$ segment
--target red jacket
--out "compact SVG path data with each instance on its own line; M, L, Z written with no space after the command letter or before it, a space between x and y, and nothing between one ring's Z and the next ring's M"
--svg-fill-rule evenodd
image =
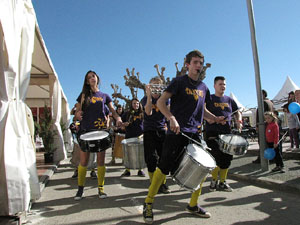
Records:
M266 130L266 141L270 143L278 144L279 138L279 127L277 123L273 122L272 122L268 124L267 123Z

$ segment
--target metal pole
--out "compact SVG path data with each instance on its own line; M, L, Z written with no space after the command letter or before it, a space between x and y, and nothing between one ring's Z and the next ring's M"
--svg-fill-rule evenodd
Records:
M258 115L259 121L257 121L259 126L259 144L260 150L261 168L264 172L269 170L269 166L268 162L269 161L264 158L264 151L266 148L265 130L264 119L264 109L262 93L261 86L260 74L259 63L257 47L256 41L255 26L253 9L252 4L252 0L247 0L248 15L251 34L251 40L253 56L255 70L256 86L257 95L258 107Z

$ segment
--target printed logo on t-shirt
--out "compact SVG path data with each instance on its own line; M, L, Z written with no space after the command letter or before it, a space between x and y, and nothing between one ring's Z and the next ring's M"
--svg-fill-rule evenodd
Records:
M94 126L98 128L102 128L106 127L106 122L100 118L99 118L94 122Z
M225 107L229 107L228 103L221 103L215 102L214 105L217 109L218 107L222 109L223 111Z
M93 96L91 99L91 103L95 104L97 102L101 101L102 103L103 99L104 98L100 97Z
M197 101L199 98L200 97L204 98L203 97L203 91L201 90L196 89L192 89L186 88L185 90L188 95L193 95L194 99Z
M133 119L133 121L137 121L135 120L140 119L141 121L142 117L141 115L137 115L139 116L134 116Z
M159 112L159 110L156 104L152 104L152 109L153 109L157 112Z

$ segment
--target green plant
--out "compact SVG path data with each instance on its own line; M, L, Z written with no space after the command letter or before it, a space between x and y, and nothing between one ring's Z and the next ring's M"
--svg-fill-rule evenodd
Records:
M43 143L44 147L46 153L53 153L56 149L54 146L54 138L57 133L57 131L53 130L54 119L53 121L52 118L51 113L50 111L46 105L44 107L44 114L40 117L40 121L39 123L35 123L36 129L37 127L37 132L42 139L43 139Z

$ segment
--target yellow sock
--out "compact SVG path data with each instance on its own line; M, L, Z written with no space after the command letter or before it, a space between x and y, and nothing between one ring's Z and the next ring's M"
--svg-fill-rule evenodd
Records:
M154 202L154 198L158 191L160 186L165 178L166 178L166 175L162 173L160 169L158 168L157 168L153 175L152 181L148 191L147 199L146 197L145 203L152 203Z
M86 178L87 167L84 167L79 164L78 169L78 186L85 186L85 182Z
M206 177L201 181L200 188L192 193L189 205L191 207L193 207L197 205L198 198L201 194L202 186L204 182L206 179Z
M165 184L166 184L166 175L165 178L162 183Z
M230 169L226 168L228 169L220 169L220 182L224 182L226 180L228 171Z
M211 175L212 173L212 177L214 181L217 181L218 180L218 176L220 169L220 167L216 166L218 167L214 167L216 168L212 171Z
M153 174L153 172L149 172L148 170L148 174L150 179L150 184L152 181L154 172Z
M98 186L101 186L102 188L103 189L105 178L106 167L104 166L99 166L97 167L98 181Z

